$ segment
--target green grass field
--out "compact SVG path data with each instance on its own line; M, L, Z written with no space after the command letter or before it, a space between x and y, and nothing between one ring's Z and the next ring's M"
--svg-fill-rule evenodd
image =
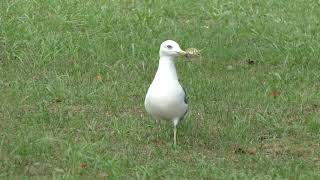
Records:
M264 1L242 0L192 0L188 1L178 0L69 0L1 0L0 8L0 178L40 177L74 179L82 178L137 179L320 179L320 64L320 0L276 0ZM153 120L144 110L144 97L157 68L159 44L166 39L172 39L178 42L182 48L195 47L202 50L202 57L191 62L179 58L176 65L179 76L189 95L189 112L186 118L178 127L178 146L174 148L172 123L162 122L160 132Z

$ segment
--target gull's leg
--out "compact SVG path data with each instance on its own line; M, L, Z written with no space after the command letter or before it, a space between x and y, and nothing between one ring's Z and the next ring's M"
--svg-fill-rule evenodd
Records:
M176 125L174 125L174 145L176 145L176 135L177 129Z
M159 139L160 129L161 131L160 120L158 119L156 119L157 133L157 139Z
M175 119L173 120L174 128L174 144L176 147L176 139L177 129L177 125L179 121L179 119Z
M156 119L156 123L159 131L160 129L161 131L161 127L160 120L158 119Z

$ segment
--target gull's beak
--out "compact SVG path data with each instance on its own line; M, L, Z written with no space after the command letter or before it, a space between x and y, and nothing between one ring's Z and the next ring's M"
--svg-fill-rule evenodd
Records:
M184 56L188 53L182 50L181 50L178 52L180 56Z

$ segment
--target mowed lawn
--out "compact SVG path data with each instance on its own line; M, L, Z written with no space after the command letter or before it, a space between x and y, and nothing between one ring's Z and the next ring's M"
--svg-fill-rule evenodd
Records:
M320 24L320 0L275 0L265 1L243 0L143 0L32 0L1 0L0 5L0 178L40 177L74 179L82 178L95 179L220 179L320 179ZM176 61L177 72L189 96L189 113L178 127L178 145L174 148L172 122L162 122L160 132L153 120L144 110L144 97L157 69L159 45L166 39L172 39L178 42L182 48L194 47L202 50L201 57L191 61L181 58Z

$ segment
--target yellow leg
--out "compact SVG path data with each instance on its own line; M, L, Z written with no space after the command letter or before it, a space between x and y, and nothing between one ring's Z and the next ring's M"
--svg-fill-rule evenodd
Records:
M179 120L180 119L173 119L174 131L174 145L176 145L176 140L177 142L176 138L177 140L176 136L177 132L177 127Z
M161 130L160 121L161 120L156 119L157 133L157 139L159 139L159 135Z
M177 128L178 127L174 126L174 145L176 145L176 138Z
M160 120L156 120L156 124L157 124L159 132L161 129L161 125Z

